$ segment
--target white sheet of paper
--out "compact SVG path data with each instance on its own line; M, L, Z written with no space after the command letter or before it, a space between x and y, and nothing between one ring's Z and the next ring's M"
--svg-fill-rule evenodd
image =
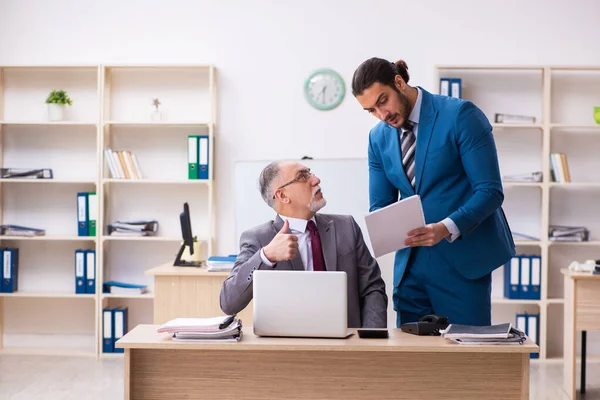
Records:
M420 228L425 226L425 220L421 200L419 195L412 196L370 213L365 216L365 220L375 258L406 247L404 243L408 232L414 229Z

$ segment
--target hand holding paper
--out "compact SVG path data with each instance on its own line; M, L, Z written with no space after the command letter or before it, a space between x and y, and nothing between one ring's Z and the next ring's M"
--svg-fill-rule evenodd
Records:
M407 246L413 247L422 246L432 246L438 243L443 239L451 235L447 228L442 222L431 224L429 224L424 227L407 232L407 238L404 243Z

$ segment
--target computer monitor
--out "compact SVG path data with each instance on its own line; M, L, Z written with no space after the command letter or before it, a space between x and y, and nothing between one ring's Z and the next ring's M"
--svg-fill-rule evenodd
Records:
M200 266L200 262L182 260L181 258L187 246L190 255L194 255L194 239L191 226L191 221L188 202L184 203L184 208L183 212L179 216L181 228L183 242L178 253L175 261L173 266L189 266L198 267Z

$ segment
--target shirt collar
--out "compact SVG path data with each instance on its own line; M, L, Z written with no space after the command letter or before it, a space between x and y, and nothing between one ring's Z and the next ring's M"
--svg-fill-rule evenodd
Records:
M302 233L306 231L308 220L301 219L288 217L279 214L280 218L285 221L287 220L289 221L289 225L290 231L296 231ZM310 220L316 223L316 220L314 216L310 219Z
M414 106L409 116L409 121L416 125L419 123L420 116L420 112L422 101L422 92L420 88L416 86L416 88L418 92L417 98Z

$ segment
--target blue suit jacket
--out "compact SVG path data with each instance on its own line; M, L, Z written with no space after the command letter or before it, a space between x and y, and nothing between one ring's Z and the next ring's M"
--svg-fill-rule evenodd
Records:
M414 190L406 176L401 161L400 141L398 130L383 122L379 122L370 132L368 157L369 173L370 210L373 211L398 201L399 191L402 199L415 194L421 195L426 224L439 222L448 216L454 221L461 233L460 237L451 243L444 239L435 246L446 260L461 274L468 279L480 278L507 262L515 253L514 242L501 205L504 198L495 145L490 124L484 113L471 102L432 94L422 89L422 100L416 145L415 166L416 181ZM406 248L396 252L394 272L394 287L398 286L403 275L412 249Z

